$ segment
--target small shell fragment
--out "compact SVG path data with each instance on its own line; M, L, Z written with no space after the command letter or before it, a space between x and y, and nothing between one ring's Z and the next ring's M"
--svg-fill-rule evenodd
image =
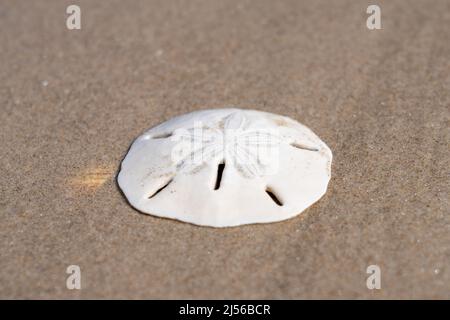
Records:
M141 212L161 217L176 219L202 226L225 227L256 223L276 222L296 216L322 197L326 190L330 178L332 155L331 150L310 129L287 117L254 110L232 109L213 109L198 111L176 117L149 130L135 140L122 163L118 179L118 183L130 204Z

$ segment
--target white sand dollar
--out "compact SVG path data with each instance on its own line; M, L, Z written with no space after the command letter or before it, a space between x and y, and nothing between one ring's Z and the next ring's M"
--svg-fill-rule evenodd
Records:
M131 205L142 212L162 217L171 218L203 226L224 227L255 223L275 222L296 216L319 199L326 191L330 177L332 154L329 148L310 129L287 117L254 110L232 109L213 109L198 111L176 117L149 130L135 140L122 163L118 179L119 185Z

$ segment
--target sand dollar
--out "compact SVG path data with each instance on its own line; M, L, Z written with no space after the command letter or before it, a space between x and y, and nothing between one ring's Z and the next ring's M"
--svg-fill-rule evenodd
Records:
M118 183L130 204L141 212L161 217L170 218L203 226L224 227L255 223L266 223L284 220L297 215L322 197L326 190L330 178L332 154L329 148L310 129L290 118L265 112L230 108L198 111L176 117L149 130L135 140L122 163L118 179Z

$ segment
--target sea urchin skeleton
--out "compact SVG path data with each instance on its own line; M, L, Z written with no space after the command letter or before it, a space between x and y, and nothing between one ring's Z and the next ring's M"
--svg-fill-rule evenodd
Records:
M162 217L171 218L199 225L218 227L236 226L244 224L273 222L290 218L300 213L319 199L326 191L330 177L332 154L329 148L310 129L287 117L254 110L230 109L214 109L194 112L176 117L149 130L136 139L122 163L118 183L131 205L142 212Z

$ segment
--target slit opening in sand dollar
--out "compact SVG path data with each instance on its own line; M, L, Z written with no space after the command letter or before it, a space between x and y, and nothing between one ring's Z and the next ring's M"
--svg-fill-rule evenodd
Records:
M215 183L214 190L218 190L220 187L220 186L222 179L223 174L225 167L225 161L223 161L218 165L217 169L217 173Z
M166 182L163 186L159 188L148 197L148 199L150 199L154 197L166 188L173 180L174 179L170 179L170 180Z
M295 142L291 142L290 145L295 148L310 151L315 152L319 151L319 149L315 147L306 145L299 143Z
M172 132L169 132L165 133L157 134L153 136L151 136L151 139L165 139L170 137L174 134Z
M279 206L283 206L283 202L280 199L270 187L267 187L266 190L266 192L270 197L273 201L273 202Z

